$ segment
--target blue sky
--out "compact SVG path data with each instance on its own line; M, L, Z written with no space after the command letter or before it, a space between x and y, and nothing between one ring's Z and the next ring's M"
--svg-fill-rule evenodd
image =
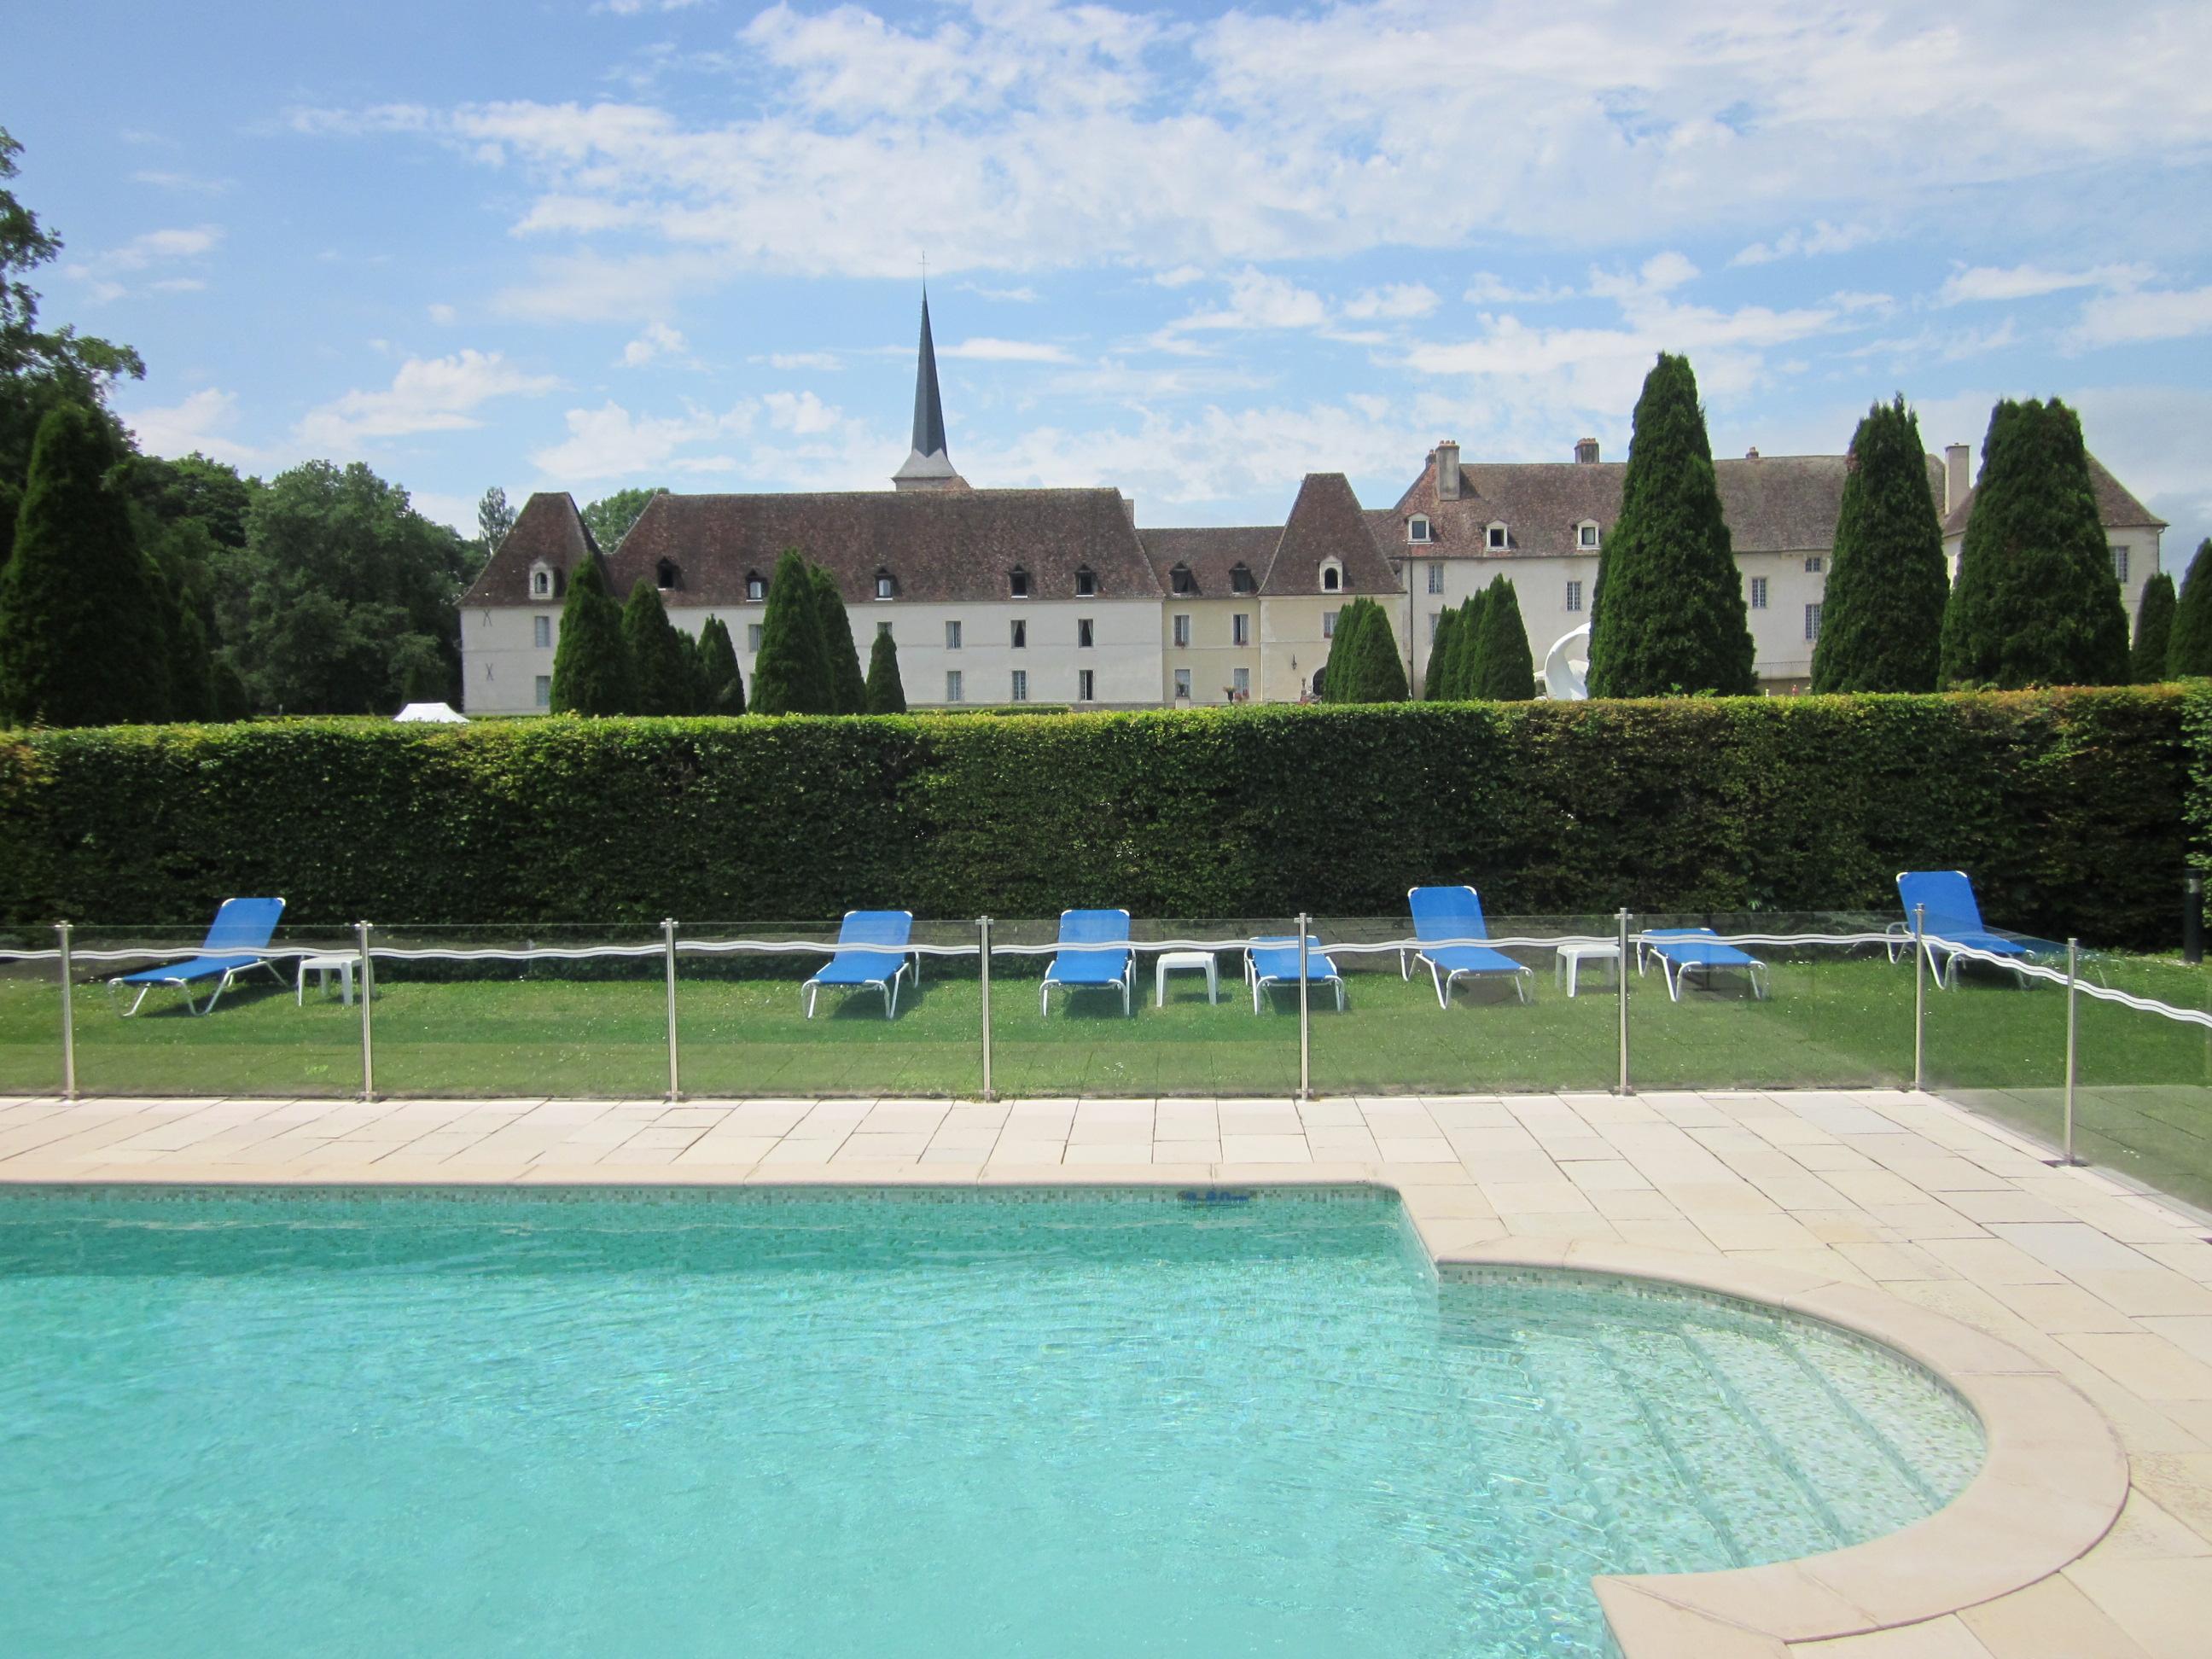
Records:
M1206 12L1010 1L920 8L611 0L155 8L76 0L18 15L0 76L0 119L27 149L16 191L68 244L42 279L47 315L140 347L149 374L117 399L149 449L207 451L264 475L311 456L365 460L457 524L488 484L596 495L640 482L697 490L882 487L905 453L919 282L927 258L954 462L977 485L1115 483L1148 524L1279 522L1304 471L1344 470L1370 506L1393 501L1439 436L1475 459L1567 459L1582 434L1625 453L1634 396L1655 350L1686 350L1699 374L1717 453L1838 452L1870 399L1904 391L1930 447L1979 440L1997 395L2061 395L2081 410L2091 447L2166 519L2169 568L2212 529L2212 15L2202 3L1854 5L1362 3Z

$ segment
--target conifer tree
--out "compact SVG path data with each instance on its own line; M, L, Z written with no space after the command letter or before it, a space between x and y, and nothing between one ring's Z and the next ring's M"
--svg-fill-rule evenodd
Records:
M1366 619L1364 603L1355 599L1343 606L1338 613L1330 643L1330 651L1322 672L1322 687L1320 701L1329 705L1352 701L1348 694L1352 684L1355 641Z
M1534 662L1514 585L1502 574L1494 577L1486 593L1482 611L1479 677L1473 696L1489 701L1522 701L1534 699Z
M1447 607L1439 617L1435 632L1431 638L1423 679L1422 702L1439 701L1444 694L1445 672L1460 615L1459 607Z
M653 579L641 575L635 585L622 618L623 642L629 659L633 680L632 714L655 715L686 714L694 711L696 698L690 668L681 635L667 617Z
M895 642L889 630L879 630L872 644L866 689L866 712L872 714L903 714L908 710L902 686Z
M2120 684L2129 676L2128 624L2097 507L2078 420L2072 410L2054 399L1999 403L1993 414L1942 636L1941 683L1950 687Z
M2176 609L2175 590L2171 575L2160 571L2146 581L2139 604L2130 661L2133 681L2137 684L2158 684L2167 678L2167 663L2172 629Z
M119 455L108 425L97 413L74 404L50 410L39 424L10 555L0 574L0 716L21 723L76 726L161 720L168 710L168 595L138 546L126 500L106 481Z
M2212 537L2201 541L2181 584L2172 625L2166 676L2169 680L2212 676Z
M1350 703L1404 702L1409 692L1403 664L1387 613L1371 599L1353 600L1340 617L1327 685L1330 701ZM1345 636L1347 620L1353 624L1349 642ZM1351 615L1355 610L1360 613L1355 621Z
M623 635L623 614L609 594L597 559L587 556L569 572L551 678L550 705L552 712L599 716L632 713L636 706L634 677Z
M851 628L849 614L834 575L825 567L811 567L817 616L830 671L836 714L859 714L866 712L866 687Z
M1936 687L1943 614L1949 591L1942 536L1917 422L1899 393L1890 404L1875 404L1860 422L1852 439L1812 666L1814 692L1927 692Z
M167 664L170 681L170 708L167 718L178 721L203 722L216 718L213 668L204 626L189 605L173 605L169 625L170 652Z
M1446 677L1446 696L1453 701L1470 701L1479 695L1477 689L1482 677L1483 623L1487 601L1487 590L1483 588L1462 601L1459 623L1455 638L1453 659L1448 666Z
M251 697L245 683L227 656L217 656L213 660L210 669L211 718L217 722L228 723L246 720L252 713Z
M703 692L702 712L713 714L741 715L745 710L744 686L731 635L719 617L709 617L701 631L699 652L701 682Z
M1661 353L1637 404L1620 518L1601 548L1592 611L1589 680L1592 696L1617 697L1709 692L1747 696L1756 690L1743 586L1718 496L1708 435L1691 366L1685 357Z
M769 585L750 698L752 711L763 714L835 713L836 702L815 601L815 589L807 562L796 549L787 549L780 559Z

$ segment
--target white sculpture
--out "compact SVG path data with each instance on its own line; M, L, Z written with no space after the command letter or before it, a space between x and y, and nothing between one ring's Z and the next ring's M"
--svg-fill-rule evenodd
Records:
M1547 696L1554 701L1587 700L1588 645L1590 630L1586 624L1564 635L1548 649L1544 665L1544 679Z

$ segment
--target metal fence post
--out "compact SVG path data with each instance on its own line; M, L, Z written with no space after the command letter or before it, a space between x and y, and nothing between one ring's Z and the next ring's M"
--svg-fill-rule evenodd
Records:
M374 999L374 971L370 951L371 924L364 921L356 922L356 938L360 957L360 984L362 1039L362 1101L374 1103L377 1097L374 1087L371 1009Z
M991 918L987 915L978 918L981 1029L981 1098L988 1103L995 1099L992 1073L991 972Z
M73 973L71 947L71 924L65 920L55 924L58 942L60 983L60 1005L62 1028L63 1095L65 1101L75 1102L77 1098L77 1089L73 1018Z
M672 918L663 921L669 1079L667 1097L672 1103L682 1100L678 1054L677 1001L676 921Z
M2205 878L2203 871L2191 870L2185 873L2183 927L2182 960L2185 965L2197 965L2203 961L2203 923L2205 894Z
M2075 1154L2075 1129L2077 1063L2077 1025L2078 938L2068 939L2066 1054L2063 1162L2070 1166L2077 1162Z
M1310 1018L1308 974L1309 954L1308 939L1310 918L1306 913L1300 913L1297 919L1299 976L1299 1073L1297 1098L1302 1101L1312 1099L1310 1079Z
M1913 1091L1924 1092L1924 1024L1927 957L1924 932L1925 904L1915 904L1913 913L1913 940L1914 963Z
M1616 1093L1625 1096L1634 1093L1630 1078L1628 963L1630 912L1624 907L1617 912L1617 940L1618 957L1616 969L1618 1017L1618 1078Z

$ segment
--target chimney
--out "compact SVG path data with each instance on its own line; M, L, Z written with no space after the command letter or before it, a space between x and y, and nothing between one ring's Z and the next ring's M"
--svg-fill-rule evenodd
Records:
M1600 449L1598 441L1593 438L1584 438L1578 441L1575 447L1575 459L1577 464L1597 464L1600 459Z
M1439 441L1435 452L1437 468L1437 498L1440 501L1457 501L1461 495L1461 476L1459 447L1455 440Z
M1945 452L1944 512L1947 517L1966 496L1971 486L1970 464L1971 452L1969 446L1961 443L1947 446Z
M1127 521L1133 529L1135 524L1136 517L1134 499L1121 494L1117 490Z

